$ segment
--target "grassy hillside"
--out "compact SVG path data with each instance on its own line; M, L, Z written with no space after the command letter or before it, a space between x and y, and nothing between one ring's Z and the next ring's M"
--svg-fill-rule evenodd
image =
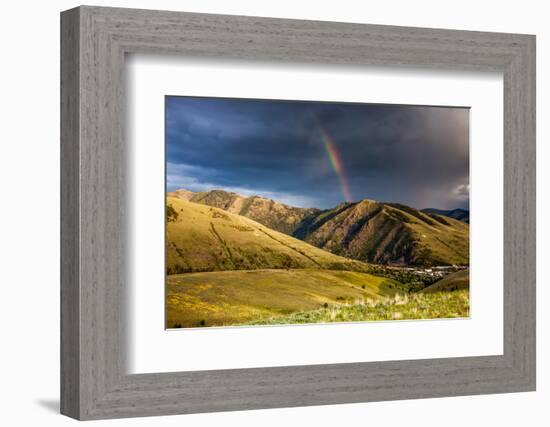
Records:
M183 189L169 193L168 196L182 199L197 203L219 208L235 214L245 216L253 220L274 230L291 235L294 231L304 219L320 212L320 209L292 207L276 201L258 196L245 197L235 193L221 190L215 190L204 192L193 192Z
M435 265L469 264L469 226L461 221L436 215L427 215L418 210L399 204L380 203L369 199L356 203L347 203L325 212L295 232L295 236L313 245L342 256L374 263L428 266Z
M347 259L330 253L282 233L270 229L248 218L230 213L223 210L172 197L167 197L167 274L176 274L192 272L210 271L264 269L315 268L362 271L367 271L369 267L363 263Z
M396 282L364 273L345 271L335 271L311 269L299 269L295 270L269 270L227 271L185 274L168 276L167 283L167 328L234 325L255 321L268 321L274 317L285 316L298 311L309 311L337 305L353 304L359 301L371 300L395 294Z
M440 292L436 293L404 295L398 294L392 297L385 297L356 304L335 305L330 307L308 311L298 312L285 316L274 316L268 319L257 320L248 324L253 325L290 324L347 322L419 319L454 318L465 318L470 316L469 293L466 289L453 292Z
M424 289L420 292L426 293L447 292L461 290L465 289L469 289L469 270L462 270L447 276L438 281Z
M186 190L179 190L168 194L172 197L222 209L251 219L269 228L292 236L337 255L373 263L423 266L461 264L469 264L469 228L468 224L450 217L420 211L404 205L366 200L354 203L343 203L332 209L324 210L291 207L272 200L256 196L246 197L233 193L218 190L197 193Z
M167 328L236 325L253 322L257 324L373 320L397 318L463 317L468 304L458 293L448 298L443 296L431 297L430 290L419 296L394 296L402 293L404 284L388 278L368 274L388 267L378 267L339 256L282 233L270 229L248 218L213 207L199 204L180 198L167 197ZM463 271L457 277L432 284L434 290L452 290ZM319 229L330 223L334 224L348 209L345 205L339 213L330 217ZM411 227L420 227L412 219L406 218ZM391 206L384 206L390 214L397 215ZM436 224L427 224L437 230Z

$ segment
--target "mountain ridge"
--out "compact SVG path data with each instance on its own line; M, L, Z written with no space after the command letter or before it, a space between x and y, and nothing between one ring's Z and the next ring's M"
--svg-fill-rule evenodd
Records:
M470 216L469 210L459 208L450 210L445 210L433 208L427 208L420 211L429 214L434 214L448 217L456 219L464 222L469 224Z
M174 197L222 209L231 213L247 217L275 230L291 235L297 226L308 216L318 214L322 210L315 208L304 208L294 207L260 196L243 196L239 194L222 190L214 190L203 192L194 192L185 189L181 189L173 192L169 192L168 196Z
M228 212L218 208L168 196L167 201L167 221L166 225L167 241L167 275L196 272L271 269L304 269L308 268L368 272L371 268L366 264L336 255L280 232L271 229L249 218Z
M221 209L228 212L251 219L271 229L293 237L336 255L370 263L393 265L429 266L438 265L469 265L469 225L454 218L420 210L398 203L384 203L366 199L360 201L342 203L331 209L301 208L289 206L273 200L258 196L248 197L222 190L215 190L204 192L197 192L181 189L167 194L171 197Z

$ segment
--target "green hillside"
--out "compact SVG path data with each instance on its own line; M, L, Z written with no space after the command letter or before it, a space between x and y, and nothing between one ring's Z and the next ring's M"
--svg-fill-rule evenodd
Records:
M313 245L342 256L374 263L387 264L429 266L436 265L469 264L469 226L461 221L436 215L427 215L418 210L399 204L381 203L369 200L365 200L355 203L347 203L325 212L296 231L294 235Z
M394 320L429 319L454 318L466 318L470 316L469 290L459 290L455 292L420 293L404 295L400 294L387 297L382 297L355 304L339 304L308 311L300 311L284 316L274 316L270 318L257 320L247 323L251 325L268 325L343 322L352 322Z
M167 197L167 274L176 274L192 272L233 270L319 268L338 270L368 271L369 267L363 263L347 259L330 253L282 233L270 229L248 218L230 213L220 209L191 202L183 199Z
M384 320L392 313L405 318L450 317L464 315L467 302L463 298L415 297L409 301L406 296L395 296L402 293L405 285L393 279L408 276L403 271L382 266L376 266L337 255L285 234L270 229L248 218L213 207L189 201L182 198L167 197L167 327L172 328L272 323L295 323L356 320ZM368 214L367 222L385 215L395 216L410 227L409 233L418 232L427 233L427 226L440 235L447 233L445 223L438 221L425 225L414 215L388 205L369 215L368 203L363 203L363 211L360 204L341 206L338 212L327 215L322 224L311 224L310 236L320 236L319 232L327 232L330 238L316 244L330 247L334 251L346 252L328 244L340 243L342 248L354 240L339 239L337 222L356 221Z
M424 289L420 292L426 293L447 292L461 290L465 289L469 289L469 270L463 270L455 273L452 273Z
M274 317L285 316L298 311L306 311L361 302L395 294L396 283L391 280L358 272L309 269L271 270L226 271L199 273L192 273L168 276L167 283L167 328L235 325L255 321L267 321Z

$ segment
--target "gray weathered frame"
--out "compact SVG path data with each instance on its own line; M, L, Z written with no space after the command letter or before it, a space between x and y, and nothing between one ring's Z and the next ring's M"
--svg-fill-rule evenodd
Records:
M79 419L95 419L313 405L535 390L535 36L525 35L262 18L83 6L61 13L61 413ZM365 64L445 68L453 70L486 70L503 72L504 80L504 354L496 356L397 361L128 375L125 370L125 225L124 54L137 52L164 53L192 56L294 61L298 62L359 65Z

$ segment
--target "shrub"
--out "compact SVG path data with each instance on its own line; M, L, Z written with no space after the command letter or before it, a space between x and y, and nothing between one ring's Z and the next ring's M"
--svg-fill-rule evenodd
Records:
M173 222L177 221L178 217L178 213L171 205L167 205L166 217L168 222Z

